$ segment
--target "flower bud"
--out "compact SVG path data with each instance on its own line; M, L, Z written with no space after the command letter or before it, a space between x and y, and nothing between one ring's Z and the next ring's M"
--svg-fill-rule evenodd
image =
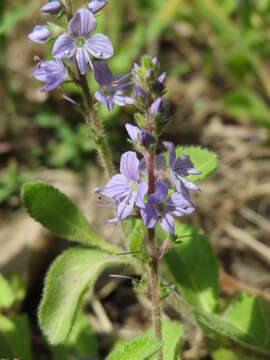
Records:
M43 6L40 10L42 13L51 14L49 15L54 15L58 14L61 10L62 9L62 5L60 1L51 1L49 2Z
M158 98L158 99L154 101L151 105L151 115L154 116L161 110L163 101L161 97Z
M43 43L53 34L46 28L48 27L41 25L37 25L39 26L35 26L31 33L28 36L31 41L38 43Z
M101 9L107 5L107 0L92 0L88 5L88 9L94 14L95 14L101 10Z

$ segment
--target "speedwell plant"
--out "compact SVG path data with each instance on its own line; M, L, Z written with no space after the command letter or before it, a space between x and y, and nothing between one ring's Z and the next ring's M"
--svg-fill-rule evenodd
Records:
M225 310L219 305L218 282L218 260L202 230L183 223L181 219L192 216L195 208L192 198L200 193L199 183L217 168L217 157L212 151L198 147L183 147L164 138L164 131L171 121L166 93L166 73L162 71L157 57L144 56L140 61L133 64L130 73L113 75L106 61L115 54L109 34L96 33L98 14L107 4L107 0L93 0L88 2L66 0L62 1L50 1L41 8L42 13L53 16L55 21L36 26L29 35L31 41L42 44L53 40L52 57L48 60L36 58L33 76L43 83L41 91L50 91L59 87L67 81L71 81L80 87L84 102L82 114L89 126L89 130L108 181L104 188L96 187L97 205L111 206L112 215L108 222L120 226L123 237L123 247L119 248L103 240L88 223L84 216L68 197L51 185L40 182L25 183L22 189L22 197L26 208L31 216L57 235L80 244L67 250L55 260L48 271L38 315L40 327L49 344L54 345L65 344L76 325L77 314L82 312L83 295L92 291L97 279L104 270L116 266L136 274L150 290L153 327L133 339L117 343L108 356L109 360L180 359L183 331L180 322L168 320L163 311L163 304L168 301L177 311L187 311L210 340L209 349L215 359L222 359L218 356L227 351L229 356L235 356L235 349L260 357L269 356L270 342L269 318L266 325L265 315L270 308L268 304L255 296L243 294L227 304ZM115 106L129 106L136 110L133 123L126 123L125 128L132 149L121 155L119 170L115 170L102 120L98 115L98 106L104 106L111 112ZM62 17L66 19L64 28L58 21ZM139 280L133 284L137 289Z

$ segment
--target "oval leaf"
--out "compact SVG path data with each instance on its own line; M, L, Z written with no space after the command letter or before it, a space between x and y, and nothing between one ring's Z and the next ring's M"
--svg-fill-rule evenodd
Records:
M172 248L165 256L166 261L169 269L173 275L176 282L177 289L187 303L195 309L201 309L207 312L213 312L217 310L218 306L218 261L215 253L206 237L202 231L192 226L183 224L176 222L175 233L181 241L181 243Z
M56 259L50 268L45 281L45 286L43 296L39 310L39 320L41 328L51 344L58 344L63 342L67 337L73 324L82 296L88 289L92 289L99 275L105 268L118 265L130 264L129 258L122 256L112 256L98 250L82 248L73 248L66 251Z
M46 183L38 182L32 182L30 183L25 183L22 187L22 197L25 206L31 217L40 223L49 230L58 236L62 237L69 240L78 242L84 245L90 245L95 246L103 250L111 252L117 252L118 249L102 240L94 231L90 226L81 212L67 196L54 187Z

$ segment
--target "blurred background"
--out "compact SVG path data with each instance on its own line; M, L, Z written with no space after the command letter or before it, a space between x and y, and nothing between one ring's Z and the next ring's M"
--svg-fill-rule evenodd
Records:
M221 264L220 281L221 293L226 297L244 288L268 298L270 293L270 219L270 0L109 0L109 4L98 17L99 29L112 39L116 55L108 62L114 73L128 73L134 61L138 61L143 53L158 56L162 69L168 76L168 92L173 120L164 137L182 145L199 145L214 150L218 155L220 163L218 171L201 185L201 193L193 197L197 210L189 221L205 230L218 255ZM81 97L77 87L68 84L50 93L40 93L41 84L32 77L33 59L36 55L43 59L51 59L51 42L49 46L34 44L27 38L34 25L45 23L46 19L40 15L39 8L46 2L34 0L1 0L0 5L0 263L0 270L21 292L20 312L25 312L30 320L33 353L37 359L51 358L37 327L36 314L45 273L52 260L67 244L47 233L26 214L20 199L20 187L26 181L38 179L53 183L69 195L84 210L93 226L108 239L118 241L119 235L113 227L104 226L104 220L112 215L97 207L92 188L104 184L105 178L96 158L88 128L76 107L62 98L64 94L79 102ZM117 323L122 329L123 337L150 326L149 309L133 294L129 281L122 281L102 292L97 284L97 304L90 311L101 359L110 346L110 336ZM134 110L131 106L110 113L102 106L99 113L105 119L115 163L118 164L121 153L129 148L124 127L127 121L132 122ZM198 330L187 321L183 359L212 359ZM127 301L123 306L123 295Z

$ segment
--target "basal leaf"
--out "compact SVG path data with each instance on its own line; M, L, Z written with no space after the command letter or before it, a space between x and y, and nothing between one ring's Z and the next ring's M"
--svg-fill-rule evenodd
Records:
M201 309L207 312L215 312L218 307L218 260L208 240L202 231L192 226L176 222L175 233L179 237L182 242L174 247L164 256L169 269L174 277L178 291L182 295L184 299L192 308Z
M0 274L0 309L3 308L10 308L15 300L15 297L13 292L7 280Z
M19 315L11 319L6 317L0 314L0 358L7 358L14 359L16 358L24 360L32 360L31 349L30 332L28 320L26 315Z
M39 322L42 330L47 337L50 344L54 345L59 344L64 342L69 334L79 307L83 295L88 289L92 289L99 275L105 268L127 264L130 264L130 258L123 256L114 256L95 249L79 248L71 248L56 259L50 268L45 281L45 286L43 296L39 310Z
M50 231L59 236L69 240L78 242L84 245L95 246L103 250L116 253L117 249L100 238L90 226L81 212L66 195L54 187L48 184L40 182L31 182L29 183L25 183L22 188L22 197L26 208L29 213L35 220L39 222Z

